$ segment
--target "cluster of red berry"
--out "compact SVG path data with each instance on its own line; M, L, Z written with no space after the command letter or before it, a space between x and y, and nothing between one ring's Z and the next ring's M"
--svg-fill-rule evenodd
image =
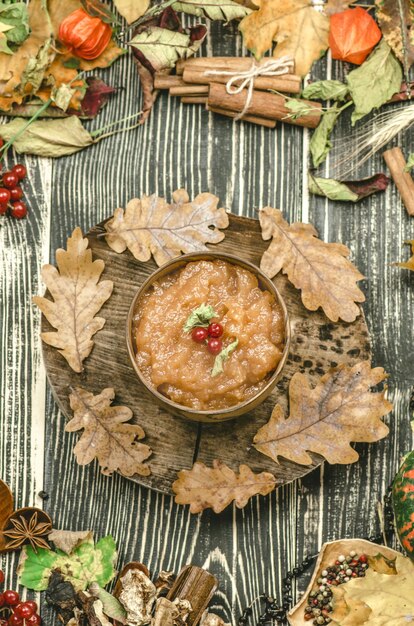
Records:
M35 626L41 624L41 619L37 612L37 604L33 601L29 601L21 602L18 592L11 590L5 590L0 595L0 626ZM0 569L0 583L4 583L4 574Z
M192 331L192 339L197 343L207 343L207 349L212 355L216 355L220 353L222 349L222 341L220 338L223 333L223 329L222 324L215 322L209 324L208 328L202 327L195 327Z
M10 171L6 171L2 176L2 186L0 186L0 215L6 214L9 210L11 216L18 219L21 219L25 217L27 213L27 205L22 201L23 195L23 191L19 184L27 175L27 171L25 166L21 164L16 164Z

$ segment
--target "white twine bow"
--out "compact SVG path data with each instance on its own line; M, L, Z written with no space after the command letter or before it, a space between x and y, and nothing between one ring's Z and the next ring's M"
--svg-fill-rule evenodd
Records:
M263 64L259 65L253 59L251 68L243 72L236 71L214 70L205 71L204 75L229 76L230 78L226 84L226 90L229 95L233 95L241 93L244 89L248 88L246 99L243 109L234 119L235 121L239 120L246 114L250 107L253 94L255 79L260 76L278 76L289 73L294 66L294 62L291 57L285 56L278 59L271 59Z

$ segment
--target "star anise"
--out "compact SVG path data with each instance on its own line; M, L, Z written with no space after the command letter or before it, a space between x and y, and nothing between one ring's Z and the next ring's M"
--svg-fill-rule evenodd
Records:
M36 511L27 519L22 515L9 518L8 525L12 528L5 528L2 533L6 539L6 548L10 550L17 549L23 545L29 543L35 552L40 548L49 549L49 545L44 538L52 531L52 525L50 521L42 522L38 522L38 511ZM49 517L45 515L45 518Z

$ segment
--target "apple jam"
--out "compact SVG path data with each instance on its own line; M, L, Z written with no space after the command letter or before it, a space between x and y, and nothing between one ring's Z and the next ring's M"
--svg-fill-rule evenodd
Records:
M137 304L133 329L136 345L136 361L143 376L151 386L176 403L200 411L217 410L234 406L250 399L262 389L282 358L285 340L283 311L279 303L270 292L260 288L256 277L248 270L223 260L203 260L189 263L184 267L154 283ZM191 331L185 331L184 327L190 315L202 305L211 305L216 315L210 320L215 330L218 322L222 327L220 340L224 349L237 341L237 346L222 363L222 372L212 375L217 352L210 353L207 341L200 343Z

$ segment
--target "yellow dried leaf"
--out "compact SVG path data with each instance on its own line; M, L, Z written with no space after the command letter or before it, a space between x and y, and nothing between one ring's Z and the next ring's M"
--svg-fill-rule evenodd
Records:
M361 313L360 307L355 303L363 302L366 298L356 283L364 277L348 259L350 251L346 246L338 243L326 243L319 239L316 229L311 224L297 223L289 224L284 220L280 210L267 207L260 211L259 216L263 239L268 240L272 238L272 242L263 255L261 261L261 269L272 278L282 270L294 286L302 291L302 302L307 309L313 311L321 307L329 319L335 322L341 319L347 322L353 322Z
M356 462L360 455L351 447L350 442L374 442L385 437L390 430L380 419L392 410L392 404L385 399L385 392L371 392L370 389L383 381L387 376L382 368L371 369L369 362L361 362L352 367L343 365L325 374L313 390L304 374L297 373L292 377L289 388L290 415L286 420L282 408L279 404L274 409L269 422L259 429L254 438L254 444L257 450L278 462L278 457L283 457L299 464L310 465L312 461L311 452L321 455L331 464L344 464Z
M81 228L76 228L67 242L67 250L61 249L56 250L56 258L57 268L51 265L45 265L42 269L42 278L54 300L45 297L37 296L33 299L47 319L58 332L43 332L40 337L46 343L58 349L70 366L76 372L82 372L82 361L90 354L93 346L92 336L105 325L105 319L95 316L112 293L113 282L108 280L99 282L100 277L104 269L104 262L100 260L92 261L92 252L88 247L88 240L82 236Z
M91 393L81 388L76 388L70 395L70 404L75 416L66 424L65 431L72 432L84 429L82 434L74 449L74 453L80 465L86 465L96 458L100 464L102 473L108 475L117 470L125 476L132 476L136 474L147 476L151 473L149 466L145 462L152 452L148 446L139 442L146 435L140 425L124 424L133 417L132 411L126 406L110 406L116 394L112 388L106 388L99 394L95 396Z
M410 559L401 555L396 558L396 573L387 574L378 572L371 566L367 571L365 577L352 579L340 588L332 588L334 596L334 610L329 616L332 620L332 624L340 624L340 626L362 626L366 624L370 626L400 626L412 622L414 618L414 597L413 593L414 573L414 565ZM359 611L357 607L365 607L365 611Z
M254 0L260 8L243 19L239 27L243 35L246 47L259 59L271 48L273 41L278 42L272 54L276 57L288 56L293 58L295 62L295 73L303 76L308 73L314 61L320 58L328 48L329 18L313 6L311 0Z
M219 460L213 460L213 468L208 468L204 463L196 462L190 470L183 470L178 473L178 478L172 485L173 490L176 495L175 500L177 504L190 504L190 513L198 513L208 508L212 508L215 513L221 513L233 500L238 508L243 508L253 495L268 495L276 486L276 479L272 474L265 472L256 474L246 465L241 465L237 474L231 469Z
M407 242L412 247L412 251L413 255L407 262L396 264L400 267L414 271L414 240Z
M117 208L112 219L104 225L107 231L106 240L108 244L115 252L122 253L128 248L138 261L148 261L152 255L159 266L183 252L188 253L207 250L206 243L217 243L223 240L225 236L219 229L228 227L228 216L223 208L218 208L218 198L211 193L201 193L191 203L187 192L182 189L173 193L173 204L168 204L165 199L153 195L131 200L125 210Z

